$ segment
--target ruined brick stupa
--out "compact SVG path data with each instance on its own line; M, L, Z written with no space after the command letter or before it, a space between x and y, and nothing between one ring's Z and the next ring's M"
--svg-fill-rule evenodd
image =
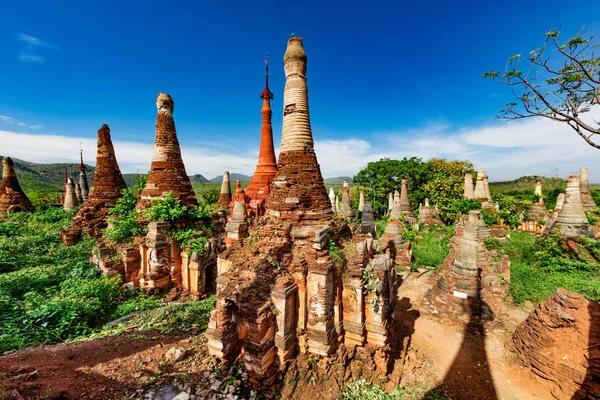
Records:
M423 301L422 310L428 314L445 316L469 322L474 316L486 319L494 319L501 311L500 303L507 293L510 268L508 257L491 254L482 241L487 236L482 230L482 221L481 210L471 210L468 215L459 225L452 240L454 245L450 253L440 268L441 275L436 285L428 292Z
M530 219L535 221L548 219L549 213L547 209L544 204L543 196L542 191L542 185L541 181L537 181L535 189L535 194L539 200L533 202L529 209L528 214Z
M589 187L588 168L581 168L579 177L580 185L581 202L583 207L584 211L588 212L595 211L597 207L591 195Z
M80 172L79 179L79 184L81 192L81 197L83 202L87 201L89 192L89 189L87 177L87 167L84 163L83 158L83 151L80 151L80 163L77 167Z
M474 197L473 177L472 173L465 174L464 188L463 197L469 199L473 199Z
M91 189L90 189L87 200L77 213L71 223L71 227L61 233L64 242L68 245L73 244L80 240L83 229L86 229L90 235L97 236L101 230L107 227L106 217L108 213L108 209L114 206L116 202L121 196L121 191L127 188L118 165L110 134L110 129L105 123L98 131L98 135L96 165Z
M343 190L340 208L338 211L338 213L344 216L350 221L354 219L356 215L352 209L351 204L350 194L349 187L349 181L346 179L344 179L343 186Z
M270 192L270 186L277 172L277 165L274 148L273 140L272 125L271 121L272 117L272 112L270 104L270 100L274 98L273 93L269 90L268 79L269 77L268 60L265 60L266 68L266 79L265 88L260 96L263 100L263 106L261 111L262 117L261 137L259 155L257 166L249 186L245 189L245 193L250 200L249 205L253 215L263 215L265 211L264 207L264 203Z
M559 399L600 399L600 381L597 374L600 369L600 349L597 342L600 337L600 303L586 299L583 295L558 288L548 300L539 303L534 311L530 313L526 320L519 325L513 336L514 349L518 360L523 366L549 386L552 395Z
M375 255L376 241L368 234L355 237L357 251L346 272L335 268L327 247L328 241L336 235L331 202L327 194L314 150L310 122L306 81L307 58L300 38L291 38L284 59L286 78L281 149L277 170L266 205L265 217L249 225L239 202L235 204L231 220L227 227L227 248L218 258L217 300L206 333L210 354L226 361L233 361L241 355L251 382L267 387L276 379L278 370L299 352L327 356L335 352L340 343L371 343L375 346L384 346L387 341L387 326L395 293L393 261L385 254ZM373 260L372 267L382 286L368 295L363 292L361 267ZM379 302L378 310L365 311L365 298Z
M582 204L579 183L579 178L576 176L570 176L567 181L567 186L565 194L565 201L551 229L550 233L557 233L562 236L569 237L586 236L595 237L589 223Z
M29 199L22 189L18 181L14 166L13 160L9 157L4 157L2 160L2 180L0 184L0 214L21 211L29 211L33 209L33 207Z
M155 102L158 110L156 121L156 140L148 179L136 208L140 212L150 205L150 199L164 197L170 192L179 200L182 205L191 206L197 206L198 202L193 190L182 159L173 116L174 102L170 95L160 92Z
M415 223L416 219L410 202L408 196L407 182L404 178L401 182L400 205L402 215L405 219L411 223Z
M439 217L439 213L438 212L437 207L431 207L430 205L429 198L425 198L424 204L420 204L418 217L419 221L426 225L436 224L437 225L441 225L442 223Z
M473 197L483 203L482 206L485 209L493 209L494 207L489 190L489 186L488 177L485 173L483 169L478 169L475 187L473 193Z
M65 197L63 207L64 210L70 210L74 208L79 205L79 201L76 194L76 188L72 178L69 177L65 186Z
M229 171L224 171L223 175L221 188L219 197L216 205L223 207L221 208L227 209L229 206L232 200L230 184L230 175Z

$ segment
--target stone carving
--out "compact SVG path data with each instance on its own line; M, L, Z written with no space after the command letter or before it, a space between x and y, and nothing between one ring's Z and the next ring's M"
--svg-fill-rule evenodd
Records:
M156 138L153 155L147 182L136 207L139 212L143 212L149 205L152 198L165 197L170 191L179 200L182 205L191 206L197 206L198 202L194 193L181 156L181 152L176 132L175 123L173 118L174 102L170 95L160 92L155 102L158 110L156 121Z
M222 207L226 209L229 207L232 198L231 194L230 181L230 176L229 171L224 171L220 193L217 205Z
M582 205L579 184L579 178L576 176L570 176L567 181L567 185L564 204L561 209L551 229L550 233L557 233L565 237L582 236L586 236L595 237L586 216Z
M2 180L0 184L0 214L21 211L30 211L34 209L29 199L22 189L18 181L14 166L13 160L9 157L4 157L2 160Z
M579 177L580 181L580 186L581 200L584 211L588 212L595 211L597 207L592 197L589 189L588 172L588 168L581 168Z

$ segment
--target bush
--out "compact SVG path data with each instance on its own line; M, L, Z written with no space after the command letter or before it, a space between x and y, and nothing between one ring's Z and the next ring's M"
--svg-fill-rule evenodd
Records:
M492 211L485 210L481 210L482 216L482 218L486 226L488 226L488 227L493 225L498 224L501 222L499 214L496 213Z
M502 248L503 252L511 258L511 282L510 291L514 302L518 304L528 301L535 303L545 300L559 287L583 294L590 300L600 300L600 275L596 264L587 264L575 259L575 255L566 254L558 242L559 238L555 236L543 239L536 243L537 236L524 232L511 232L511 238ZM592 254L596 254L598 244L590 239L588 247L584 239L583 243Z
M416 238L412 248L412 252L414 259L412 266L414 268L430 268L437 270L441 265L449 253L449 242L453 232L453 227L430 226L429 231L423 232L421 236Z
M205 229L201 228L199 229L178 229L171 231L169 235L177 242L179 243L182 249L187 249L188 254L196 253L201 254L205 254L205 245L208 241L212 233L210 229Z

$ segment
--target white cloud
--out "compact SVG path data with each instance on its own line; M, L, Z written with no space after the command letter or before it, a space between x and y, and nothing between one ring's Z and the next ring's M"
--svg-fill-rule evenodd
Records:
M0 125L15 125L22 128L26 128L27 127L34 130L38 130L42 128L43 128L43 126L38 124L36 125L30 125L24 122L14 118L7 116L0 115Z
M329 177L354 174L368 163L385 157L394 159L416 156L427 160L434 157L472 161L476 168L485 168L492 181L507 180L530 174L565 177L578 172L579 167L589 167L591 183L600 182L600 151L588 145L569 127L563 123L542 119L530 119L461 129L454 132L446 122L432 123L422 129L394 132L374 133L375 140L349 138L344 140L316 139L315 148L324 177ZM93 163L95 159L96 139L64 136L0 131L0 154L35 162L77 162L80 143L83 147L86 162ZM252 175L256 165L258 149L234 152L218 146L200 145L191 141L189 145L182 141L182 155L189 175L200 173L208 179L221 175L224 170ZM123 172L145 172L149 168L153 151L153 144L120 140L119 134L112 133L118 162ZM11 117L0 116L0 123L16 125L18 121ZM600 119L600 109L596 109L586 117ZM40 129L35 125L29 125L30 129Z
M20 53L18 57L21 61L31 63L43 63L45 58L38 54L40 48L44 48L54 50L59 50L58 46L44 41L38 38L24 33L16 34L16 40L25 44L25 46Z

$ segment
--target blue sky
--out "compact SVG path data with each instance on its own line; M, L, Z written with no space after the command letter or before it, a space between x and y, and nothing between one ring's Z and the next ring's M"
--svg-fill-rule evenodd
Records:
M464 1L376 2L273 1L187 2L128 1L77 2L7 2L0 17L0 154L37 161L66 161L77 157L78 143L82 141L89 161L94 159L96 130L105 122L111 127L121 167L126 172L147 169L151 159L156 111L154 100L160 91L171 94L175 102L175 118L188 173L200 173L210 178L225 170L252 174L260 137L260 94L264 85L264 54L269 51L275 144L280 142L284 78L282 58L291 31L302 37L309 60L308 78L311 119L318 156L325 176L351 174L379 156L416 156L468 159L488 170L492 181L534 173L568 175L581 166L589 166L591 178L600 181L600 165L597 151L584 145L568 128L537 122L509 124L494 120L494 115L510 98L507 89L480 78L489 68L502 68L506 59L517 52L525 53L543 43L543 32L560 25L565 35L575 33L584 25L592 32L600 31L600 4L595 0L580 0L576 8L558 0L499 2Z

